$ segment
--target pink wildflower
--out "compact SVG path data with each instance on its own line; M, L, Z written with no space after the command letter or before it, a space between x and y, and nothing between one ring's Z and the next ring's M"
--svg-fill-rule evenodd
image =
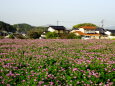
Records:
M79 68L74 68L73 71L77 71L78 69Z
M43 81L39 81L39 85L43 84L45 82Z
M55 83L53 82L48 82L51 84L49 85L53 85Z

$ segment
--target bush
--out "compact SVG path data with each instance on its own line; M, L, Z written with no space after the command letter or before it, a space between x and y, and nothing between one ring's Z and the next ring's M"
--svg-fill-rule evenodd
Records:
M55 39L59 38L59 35L57 33L53 32L49 32L46 34L46 38L51 39Z
M29 38L37 39L38 38L42 35L38 33L39 32L33 31L32 30L27 33L27 34Z
M25 39L27 37L25 37L21 34L14 34L15 37L19 39Z
M13 34L10 34L8 38L13 39L15 38Z
M1 36L0 35L0 39L3 39L5 37Z
M68 33L61 33L60 35L59 33L59 38L62 39L67 39Z
M54 32L49 32L46 34L46 38L55 39L57 38L62 39L81 39L81 36L77 36L73 33L68 33L70 34L66 33L62 33L58 34Z
M73 33L69 33L67 37L67 39L81 39L81 36L77 36Z

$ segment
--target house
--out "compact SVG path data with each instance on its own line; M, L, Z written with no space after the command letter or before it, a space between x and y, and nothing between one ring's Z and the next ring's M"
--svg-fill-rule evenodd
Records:
M45 39L46 38L46 34L49 32L54 32L59 34L68 33L71 31L69 30L68 30L63 26L49 26L47 31L43 32L39 38L40 39Z
M106 30L103 28L99 27L95 29L95 32L100 34L103 35L107 35L105 34Z
M108 39L115 39L115 30L106 30L105 34L108 36Z
M106 30L108 31L112 34L110 35L114 35L115 37L115 30Z
M95 33L95 31L96 27L90 26L85 26L78 28L81 32L86 33Z
M71 33L73 33L79 36L82 36L82 39L100 39L100 33L96 33L96 31L97 27L89 26L85 26L78 28L71 31Z
M66 32L66 28L63 26L49 26L48 31L51 32L61 33L65 33Z

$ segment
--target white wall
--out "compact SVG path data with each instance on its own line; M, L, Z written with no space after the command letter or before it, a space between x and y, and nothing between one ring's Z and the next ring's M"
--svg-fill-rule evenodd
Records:
M110 31L106 31L105 34L109 36L111 35L111 32Z
M80 31L84 33L85 32L84 28L79 28Z
M55 29L54 29L50 27L48 29L49 32L55 32Z
M94 31L99 34L101 32L98 31Z

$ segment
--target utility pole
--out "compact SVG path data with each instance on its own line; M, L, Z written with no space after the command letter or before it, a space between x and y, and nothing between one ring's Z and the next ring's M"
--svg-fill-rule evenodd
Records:
M60 22L65 22L63 21L58 21L57 19L56 23L57 21L57 25L58 27Z
M104 19L102 19L101 23L102 27L101 25L102 29L104 26Z
M59 21L57 19L57 27L59 25Z

